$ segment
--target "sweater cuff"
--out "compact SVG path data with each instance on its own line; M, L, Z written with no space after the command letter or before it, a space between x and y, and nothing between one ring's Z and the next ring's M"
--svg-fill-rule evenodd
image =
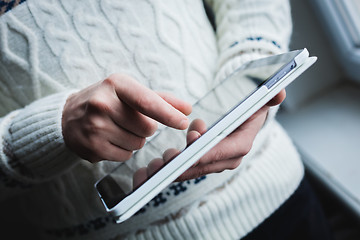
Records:
M32 182L44 181L60 174L72 167L77 161L78 157L66 148L63 138L61 125L63 108L68 97L73 91L68 91L48 96L36 101L22 109L8 115L7 127L2 129L3 133L4 148L2 152L5 156L5 161L1 163L7 172L13 177L23 181Z
M264 39L258 40L251 39L253 40L247 40L241 44L236 41L232 43L229 47L221 51L218 63L218 68L222 67L229 62L241 64L245 63L245 62L259 58L283 53L288 51L288 48L281 48L273 42Z

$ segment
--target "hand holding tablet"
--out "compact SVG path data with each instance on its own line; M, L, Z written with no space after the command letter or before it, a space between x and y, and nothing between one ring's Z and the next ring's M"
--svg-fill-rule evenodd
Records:
M243 132L250 121L260 121L255 125L261 127L267 111L265 106L271 100L283 89L316 61L316 57L308 57L308 50L304 49L257 60L246 63L213 89L193 106L193 110L189 117L192 122L188 133L170 128L164 128L154 137L128 161L115 168L112 172L97 182L95 186L106 209L116 217L118 222L124 221L134 214L168 185L177 179L181 180L201 174L202 175L208 172L217 172L213 167L221 169L230 169L238 166L242 158L252 147L245 147L242 152L227 151L218 153L216 149L222 149L221 144L228 146L232 141L225 142ZM255 137L258 130L249 128L253 133L250 138ZM232 159L232 163L227 160L220 161L222 159ZM196 168L201 166L206 164L204 169ZM219 160L221 168L215 163ZM261 117L255 119L256 113ZM229 164L226 168L221 164ZM213 166L208 164L213 162Z

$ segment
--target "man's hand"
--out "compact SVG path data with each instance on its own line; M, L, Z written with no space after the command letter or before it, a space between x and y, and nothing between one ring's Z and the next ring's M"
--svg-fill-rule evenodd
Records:
M142 148L145 142L145 138L152 135L157 129L157 121L174 128L181 129L186 129L188 126L188 120L186 116L191 113L191 105L168 94L161 93L156 93L140 84L130 77L126 75L115 74L102 81L88 87L79 92L72 95L68 98L63 110L62 125L63 136L66 145L80 157L91 162L96 162L102 160L107 160L123 162L130 158L133 151Z
M269 108L279 104L285 99L286 95L285 89L283 90L234 131L214 147L197 162L194 166L189 169L176 180L178 181L182 181L199 177L210 173L221 172L225 170L231 170L237 168L240 164L244 156L251 150L254 139L262 127L266 119ZM187 139L188 144L190 144L203 134L205 133L206 127L203 121L197 119L191 123L188 130ZM171 153L175 154L177 153L173 152Z

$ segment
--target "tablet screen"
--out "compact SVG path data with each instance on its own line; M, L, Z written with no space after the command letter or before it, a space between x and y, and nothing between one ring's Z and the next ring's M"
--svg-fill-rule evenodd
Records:
M243 65L227 78L216 86L197 102L193 106L193 110L189 117L190 121L197 119L203 120L208 127L208 131L228 113L242 102L260 87L264 85L270 88L279 79L285 74L284 69L290 70L295 67L294 57L299 54L301 50L249 62ZM183 150L186 148L186 130L178 130L166 127L160 127L158 131L153 136L149 138L144 147L133 154L132 158L124 163L118 163L117 167L98 182L96 186L100 196L108 209L112 208L140 186L134 186L136 172L140 169L146 167L152 159L161 158L164 152L168 149L173 148Z

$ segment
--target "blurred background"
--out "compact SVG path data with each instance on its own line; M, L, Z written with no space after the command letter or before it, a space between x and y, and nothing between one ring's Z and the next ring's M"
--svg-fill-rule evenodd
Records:
M323 206L336 240L351 240L360 239L360 0L291 0L294 29L292 39L291 50L307 47L311 55L319 56L315 65L287 88L287 97L278 115L278 119L289 133L301 154L309 177Z

